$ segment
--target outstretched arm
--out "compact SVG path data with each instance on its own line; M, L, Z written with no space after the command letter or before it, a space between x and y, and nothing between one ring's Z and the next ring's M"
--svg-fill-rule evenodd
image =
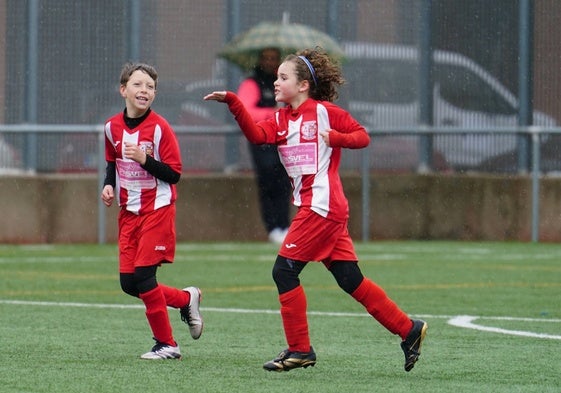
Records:
M234 116L240 128L246 137L251 143L256 144L274 143L274 140L267 141L267 134L263 128L256 124L251 116L235 93L228 91L215 91L205 96L203 99L207 101L212 100L220 102L225 102L228 106L230 111Z

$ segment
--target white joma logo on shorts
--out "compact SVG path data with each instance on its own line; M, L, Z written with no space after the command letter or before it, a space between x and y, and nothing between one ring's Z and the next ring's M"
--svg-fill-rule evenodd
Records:
M161 245L157 245L154 250L157 251L164 251L166 250L166 246Z
M297 247L297 245L293 243L289 243L291 244L285 244L285 247L288 249Z

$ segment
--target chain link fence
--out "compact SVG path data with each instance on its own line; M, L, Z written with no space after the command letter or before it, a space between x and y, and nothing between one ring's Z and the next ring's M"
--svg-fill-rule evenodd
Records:
M561 171L560 150L561 138L554 134L561 116L558 93L561 89L561 51L555 39L560 33L561 4L555 0L392 0L311 0L307 1L235 0L171 0L163 1L147 0L0 0L0 14L5 38L0 44L0 106L0 171L34 171L42 173L95 172L99 166L96 129L112 114L124 108L118 92L118 78L122 64L131 59L155 64L160 76L154 109L166 117L178 132L187 172L251 171L246 145L224 105L201 101L204 93L218 89L235 89L245 74L217 56L219 49L235 35L264 20L279 21L285 15L291 22L305 24L330 34L345 49L346 59L342 66L347 80L338 103L348 110L376 136L367 152L371 171L475 171L509 173L529 171L531 151L528 135L517 131L529 124L541 129L540 170L551 174ZM344 155L343 170L360 170L361 155L350 152ZM423 70L423 48L431 48L431 70ZM522 69L520 58L527 50L533 61ZM418 134L427 128L435 133ZM430 113L422 112L429 102Z

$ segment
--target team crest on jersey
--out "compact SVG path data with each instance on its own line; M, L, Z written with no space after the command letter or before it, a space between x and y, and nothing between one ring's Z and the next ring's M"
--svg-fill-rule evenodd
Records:
M316 138L318 126L317 128L317 123L314 119L314 121L304 121L301 127L301 131L302 139L307 140L313 140Z
M147 155L153 156L154 150L153 143L151 142L140 142L140 146L139 144L140 149L144 151Z

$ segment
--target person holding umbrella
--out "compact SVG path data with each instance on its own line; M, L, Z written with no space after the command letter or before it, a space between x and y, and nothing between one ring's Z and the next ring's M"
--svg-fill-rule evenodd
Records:
M256 175L261 216L268 234L269 241L280 244L284 239L289 225L290 199L291 186L285 170L280 161L275 144L266 144L258 145L249 143L249 149L251 154ZM279 48L265 48L260 52L258 62L254 68L252 75L244 80L238 88L238 95L255 122L272 116L277 108L274 93L274 82L276 78L276 73L281 60L281 54Z
M288 347L262 366L269 371L289 371L296 368L306 368L316 364L316 354L310 342L307 317L307 299L299 278L300 274L310 261L321 261L331 273L340 287L364 307L368 313L390 332L400 337L405 360L404 369L409 372L418 360L428 326L423 320L413 320L392 301L381 287L362 274L348 229L349 208L338 171L342 148L358 149L366 147L370 140L368 133L349 113L332 103L337 97L337 86L344 83L341 70L321 48L315 47L287 56L279 67L275 84L275 100L287 104L268 119L255 123L235 93L227 91L215 91L205 96L203 100L213 100L226 103L248 140L255 144L275 143L278 147L281 160L293 184L293 203L298 209L279 251L272 270L273 278L277 287L282 321Z

